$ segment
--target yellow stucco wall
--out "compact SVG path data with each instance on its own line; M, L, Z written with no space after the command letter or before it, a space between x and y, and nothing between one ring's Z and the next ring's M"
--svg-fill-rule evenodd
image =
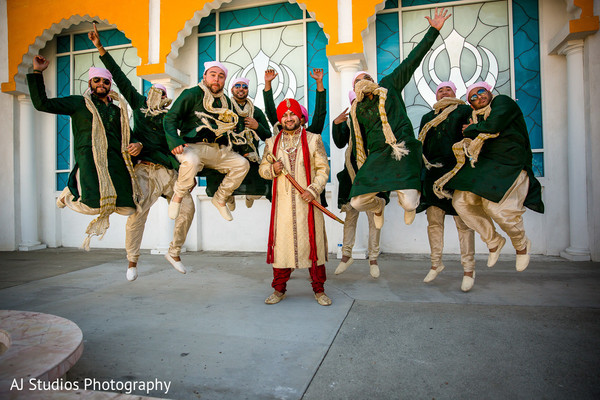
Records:
M30 47L47 30L52 28L53 24L59 24L56 33L70 25L67 21L74 16L81 16L90 21L96 18L115 25L132 41L132 45L137 48L141 63L137 70L138 75L147 75L164 72L168 56L181 31L185 28L186 22L192 20L196 12L203 9L210 3L217 6L230 1L190 0L161 0L159 58L159 64L149 64L149 0L105 0L101 2L89 0L7 0L9 81L2 84L2 92L15 92L15 78L19 67ZM375 14L375 7L386 0L353 0L352 20L353 32L353 40L349 43L338 43L338 24L346 22L338 20L337 0L299 0L297 4L302 4L320 23L329 39L327 47L327 56L363 53L362 32L368 27L368 19ZM575 0L575 4L583 9L581 20L572 21L571 30L597 28L599 18L592 15L593 0Z
M76 15L83 16L89 16L89 20L100 19L110 24L116 25L118 29L124 32L138 51L138 56L142 59L142 63L147 63L148 57L148 40L149 36L148 23L149 17L148 0L105 0L101 2L89 0L75 0L71 1L59 0L7 0L8 35L8 56L9 82L2 83L2 92L15 91L15 77L18 71L18 67L29 50L30 46L43 34L44 30L51 28L53 24L60 24L62 20L67 20Z

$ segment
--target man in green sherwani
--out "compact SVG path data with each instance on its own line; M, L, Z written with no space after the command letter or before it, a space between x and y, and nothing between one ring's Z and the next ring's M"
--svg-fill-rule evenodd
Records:
M226 204L229 198L242 182L250 168L248 160L230 148L230 137L234 132L238 122L238 116L233 111L231 101L225 94L223 90L227 73L226 67L219 61L204 62L205 69L202 81L196 86L183 91L164 118L163 124L169 147L180 163L179 176L175 184L174 195L169 205L169 217L175 219L178 215L182 198L196 185L195 175L205 167L227 174L212 197L212 203L219 211L222 217L231 222L233 218Z
M352 153L352 140L348 123L348 107L332 122L332 135L335 145L341 149L346 148L345 157L344 169L337 174L338 182L338 207L341 211L346 213L344 221L342 251L342 257L338 266L335 271L336 275L344 272L348 267L354 263L352 252L355 241L357 224L360 213L351 206L349 196L352 185L353 179L358 169L355 156ZM368 254L370 275L374 278L378 278L380 274L377 260L380 252L380 229L375 227L373 212L366 212L369 230L368 241ZM355 100L357 95L351 90L348 97L351 105ZM389 201L389 193L379 193L388 203Z
M231 82L231 89L233 110L238 116L238 122L232 137L233 150L245 157L250 162L250 168L242 183L229 198L227 205L232 212L235 208L235 195L246 195L246 207L251 208L255 200L263 196L271 199L271 182L262 178L257 171L260 161L258 148L260 141L264 141L271 136L269 124L264 114L248 97L250 83L248 78L238 77ZM208 196L213 196L225 175L208 168L205 172L207 183L206 192Z
M46 95L42 73L50 64L44 57L37 55L33 61L33 73L27 76L32 103L37 110L54 114L69 115L72 123L75 164L69 176L68 185L58 197L57 204L60 209L67 206L77 212L89 215L100 214L88 226L86 230L87 235L82 247L88 251L91 236L104 236L109 226L109 216L114 212L124 215L132 215L136 209L139 192L130 157L138 154L138 147L129 142L130 136L127 106L124 99L111 90L111 73L105 69L92 67L89 71L89 89L82 95L73 95L60 98L49 99ZM119 100L119 106L115 105L114 100Z
M111 73L118 88L133 110L134 128L132 134L138 154L134 170L142 195L139 210L127 219L125 246L129 263L126 276L130 282L137 278L137 266L145 225L151 206L163 195L169 202L173 195L173 185L177 178L177 171L179 164L169 149L163 127L163 119L171 102L167 97L166 88L161 85L153 85L146 97L139 93L112 57L103 47L95 23L93 32L89 32L88 37L99 51L100 59ZM193 219L195 208L189 192L183 199L180 213L175 221L173 240L165 257L178 272L185 274L186 270L180 258L180 253Z
M528 266L531 241L526 237L522 216L526 207L541 213L545 210L541 197L541 185L532 172L532 155L527 128L522 112L516 102L506 95L492 96L491 87L487 82L477 82L467 89L467 98L474 110L471 123L464 128L463 135L467 138L475 139L469 149L470 156L475 159L473 167L467 163L445 186L454 190L452 203L459 215L468 226L478 232L489 249L488 267L494 266L505 243L506 239L496 232L493 221L509 236L516 251L516 269L521 272ZM474 147L478 142L483 144L477 158Z
M423 155L424 165L422 169L424 177L419 208L418 212L426 210L428 225L427 230L431 253L431 268L423 281L427 283L433 281L445 267L442 261L442 257L444 242L444 222L446 214L453 215L458 233L461 255L461 261L464 271L461 289L466 292L472 288L474 282L473 277L475 264L474 255L475 246L474 241L474 231L467 226L457 214L451 203L451 199L444 198L440 199L433 193L433 187L435 182L454 167L456 160L452 148L453 144L462 140L462 128L468 121L471 116L472 109L461 100L456 98L456 87L453 82L448 81L439 83L436 89L436 102L433 106L433 110L423 116L420 125L419 141L423 144Z
M377 196L378 192L396 191L400 205L405 211L404 219L406 224L412 224L419 201L421 185L420 175L422 151L421 144L414 136L412 125L407 115L401 92L411 78L414 72L439 35L439 31L449 16L444 8L435 11L434 18L426 17L431 26L423 38L400 65L389 75L385 76L378 86L369 74L363 71L356 74L353 83L357 99L352 105L350 114L352 123L353 149L359 169L354 180L350 194L352 207L359 211L370 211L375 213L374 219L376 227L380 229L383 225L385 200Z

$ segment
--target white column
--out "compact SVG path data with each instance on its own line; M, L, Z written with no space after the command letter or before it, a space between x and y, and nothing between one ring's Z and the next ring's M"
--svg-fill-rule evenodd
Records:
M567 90L568 150L568 177L570 246L561 253L561 257L576 261L585 261L590 260L588 220L587 205L587 186L586 137L587 131L585 121L584 102L584 75L583 54L584 44L583 40L574 40L566 42L558 53L567 56Z
M350 106L348 93L353 89L352 84L352 80L355 74L360 70L362 65L361 60L356 59L336 62L336 66L340 74L340 87L341 109L337 112L332 112L332 121L341 111ZM366 216L362 212L357 222L355 245L353 246L352 257L355 259L367 259L368 233L368 224ZM345 156L345 149L338 149L335 145L331 146L332 160L332 170L336 173L331 175L335 178L335 174L344 168ZM338 237L338 243L342 243L343 237Z
M19 246L19 251L25 251L36 250L46 248L46 245L39 242L38 221L38 202L36 164L37 166L34 120L34 109L29 96L25 95L18 96L19 106L19 139L20 191L17 200L20 204L20 222L21 234Z
M340 21L338 25L338 43L348 43L353 41L352 10L352 0L338 0L338 21Z

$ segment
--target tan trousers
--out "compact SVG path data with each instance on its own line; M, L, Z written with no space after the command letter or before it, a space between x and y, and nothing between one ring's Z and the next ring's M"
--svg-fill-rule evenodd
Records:
M65 187L58 197L59 200L63 202L66 206L74 211L82 214L91 215L95 215L100 214L100 208L92 208L83 203L79 201L73 201L74 196L70 191L68 187ZM130 207L116 207L115 213L126 216L132 215L137 209Z
M135 213L128 218L126 225L126 236L125 245L128 261L137 263L140 253L140 249L146 221L151 207L156 202L160 196L165 196L170 203L173 193L173 186L177 178L177 172L158 164L151 165L143 164L136 164L134 171L143 196L140 205L141 210ZM183 197L179 214L175 221L173 240L170 244L168 252L173 257L178 257L192 222L195 210L193 201L188 191Z
M426 211L428 223L427 229L431 253L431 265L436 268L442 266L442 257L444 242L444 233L445 211L440 208L433 206L429 206ZM457 228L461 255L461 262L464 272L470 272L474 271L475 263L474 255L475 251L474 235L474 231L467 226L459 216L454 216L454 220Z
M247 159L224 146L220 146L214 143L188 143L182 154L176 156L181 164L179 170L179 177L175 185L174 191L177 196L183 197L195 184L195 175L205 167L216 170L226 175L215 194L214 199L224 205L235 189L239 187L249 170L249 163Z
M487 245L489 249L495 248L501 241L501 235L497 233L493 222L497 223L502 230L508 235L515 249L520 250L525 249L527 242L522 216L525 211L524 202L528 192L529 180L526 172L523 170L498 204L470 192L455 190L452 203L458 214L468 226L476 231Z
M346 216L344 221L342 255L349 257L352 257L352 250L355 242L357 222L359 217L360 212L348 205L346 207ZM373 212L366 212L369 227L368 250L369 260L377 260L380 250L379 244L380 238L380 229L376 229L373 217Z
M385 201L377 196L377 193L369 193L353 197L350 202L351 206L358 211L370 211L376 213L380 213L385 206ZM398 201L401 207L408 211L413 211L418 207L420 200L420 191L413 189L407 189L403 190L397 190L396 192L398 196Z

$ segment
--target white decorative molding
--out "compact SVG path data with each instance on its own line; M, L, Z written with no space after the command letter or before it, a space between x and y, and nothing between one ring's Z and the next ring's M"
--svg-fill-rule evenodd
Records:
M118 28L118 26L96 16L91 16L87 14L82 16L78 15L74 15L67 19L64 19L57 23L52 24L50 28L44 30L42 34L35 39L34 43L30 45L26 54L24 54L21 62L17 68L17 73L14 78L14 80L18 91L9 93L15 95L28 94L29 92L26 80L26 74L29 73L33 63L34 56L38 55L40 50L44 48L49 41L53 40L53 38L64 30L74 25L84 22L100 21L105 23L107 27Z

